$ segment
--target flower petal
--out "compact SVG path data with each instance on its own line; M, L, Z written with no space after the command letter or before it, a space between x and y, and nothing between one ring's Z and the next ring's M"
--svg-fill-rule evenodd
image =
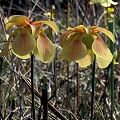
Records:
M100 0L100 2L99 2L102 6L106 7L110 7L111 5L110 0L105 1L107 0Z
M104 0L104 2L101 2L101 5L105 7L110 7L112 3L112 5L117 5L118 3L119 2L115 2L111 0L106 0L108 1ZM101 0L101 1L102 1L103 0Z
M87 49L92 49L92 45L94 40L93 36L92 36L89 34L87 34L85 33L82 38L82 42L86 45Z
M53 29L57 36L58 32L58 28L55 22L53 21L39 21L43 24L45 24L49 26Z
M31 53L35 46L35 40L31 34L26 30L28 29L22 29L18 34L13 41L12 46L13 52L18 55L21 56L25 56Z
M90 3L90 4L94 4L99 2L101 0L91 0Z
M98 66L101 68L105 68L109 65L112 60L112 58L106 60L106 59L101 58L96 55L96 59L98 63Z
M108 48L105 44L101 37L99 36L96 38L94 38L94 41L92 45L92 49L93 51L97 56L107 60L111 59L113 56Z
M15 24L13 23L7 23L6 26L6 30L8 30Z
M39 21L36 21L30 24L29 22L25 21L27 25L28 24L31 28L32 30L32 34L35 39L38 35L40 31L40 29L42 25L43 24Z
M103 6L106 7L110 7L111 5L110 0L91 0L90 4L91 3L92 4L99 3Z
M67 38L69 38L73 32L73 34L75 34L79 33L79 34L83 35L82 34L86 33L86 30L84 26L83 25L79 25L81 26L78 26L75 28L68 27L68 30L61 35L59 42L60 46L63 47L67 40Z
M14 16L10 16L6 25L6 30L9 30L13 25L26 26L26 25L25 21L30 22L30 20L27 16L21 15L12 15Z
M90 29L91 31L97 28L99 26L91 26Z
M114 42L115 42L115 38L113 34L111 34L113 33L108 30L104 28L98 27L94 29L92 29L94 30L90 32L95 32L93 31L97 32L101 32L105 34Z
M69 61L74 61L84 58L86 56L87 52L86 46L82 43L81 36L79 35L75 35L75 36L72 41L69 42L68 40L69 44L67 44L63 47L63 51L61 57L57 60L59 61L63 59L65 59Z
M80 67L84 68L92 64L94 60L94 54L92 50L90 48L87 53L87 54L83 59L75 61L79 64Z
M65 32L61 35L59 42L59 43L62 48L65 44L67 40L67 37L72 33L74 32L71 30L69 30Z
M86 33L86 28L82 25L80 25L74 28L68 27L68 30L72 30L73 32Z
M80 25L76 27L79 31L79 32L86 33L86 27L85 29L84 25Z
M13 54L17 56L18 58L23 59L27 59L31 57L31 55L30 54L23 56L17 55L19 54L14 53L14 51L12 49Z
M8 52L10 44L11 38L15 38L22 28L18 27L20 28L15 29L14 33L13 31L12 33L9 37L5 47L1 53L0 52L0 57L3 56Z
M49 38L43 33L42 33L38 36L37 43L37 48L35 48L34 53L36 57L40 60L45 63L50 63L53 59L55 57L56 47L55 46Z
M119 2L115 2L111 0L110 1L110 3L113 5L117 5L118 3Z
M38 51L37 45L34 50L34 54L37 59L45 63L50 63L53 59L55 57L55 53L51 55L51 56L48 60L44 61L41 60L41 56L39 52ZM55 48L55 50L56 50L56 49Z

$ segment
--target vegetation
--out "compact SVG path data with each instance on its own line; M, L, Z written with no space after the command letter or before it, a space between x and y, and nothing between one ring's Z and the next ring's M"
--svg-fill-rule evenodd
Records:
M70 0L58 0L54 1L50 0L41 1L37 0L13 0L7 1L0 1L1 5L0 38L0 91L0 120L31 120L29 119L38 120L84 120L119 120L120 116L120 74L119 69L120 55L119 57L120 50L119 46L120 42L120 28L119 30L120 15L119 11L120 3L110 0L85 0L81 1L77 0L74 1Z

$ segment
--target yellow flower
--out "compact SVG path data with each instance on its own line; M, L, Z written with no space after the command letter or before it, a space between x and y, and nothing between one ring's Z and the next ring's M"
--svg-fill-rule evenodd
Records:
M95 55L97 60L98 65L100 68L104 68L108 66L112 60L113 56L107 46L102 39L98 33L99 32L103 32L105 34L114 42L114 35L109 31L103 28L96 26L89 27L85 27L82 25L81 25L74 28L68 28L68 29L65 33L64 32L60 38L60 45L63 49L63 51L61 55L58 59L58 61L65 59L69 61L74 61L78 63L80 67L86 67L90 65L94 60Z
M115 2L111 0L91 0L90 4L91 3L92 4L99 3L103 6L106 7L110 7L112 5L117 5L118 3L119 2Z
M30 58L30 55L33 54L40 60L45 63L48 63L52 61L55 55L56 50L55 46L50 39L46 36L44 32L44 27L43 29L42 25L45 24L49 26L54 30L56 34L58 33L58 29L56 23L52 21L38 21L32 22L27 16L21 15L14 15L10 17L9 16L8 22L6 24L6 29L8 30L14 25L18 26L17 27L14 31L10 36L7 43L5 48L4 49L0 54L0 56L4 56L7 52L8 50L10 45L10 41L12 41L11 46L12 44L12 52L18 57L22 59L26 59Z

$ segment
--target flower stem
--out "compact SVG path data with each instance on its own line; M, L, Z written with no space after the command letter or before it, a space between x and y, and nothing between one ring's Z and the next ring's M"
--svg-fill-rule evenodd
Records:
M79 65L80 64L76 63L76 76L77 90L77 114L79 117L79 108L81 103L80 92L80 83L81 85L80 81L79 77L80 79L79 70ZM76 25L79 25L79 14L78 3L77 5L78 1L79 0L76 0L76 7L75 5L76 9ZM83 21L84 21L84 20L83 19ZM82 23L83 23L83 22L82 21Z
M111 120L115 119L113 118L114 108L114 63L113 59L110 65L110 70L111 68L110 75L110 81L111 95ZM108 24L109 30L113 33L114 24L113 21L109 21ZM114 52L114 44L111 40L110 42L110 48L112 55Z
M95 59L93 63L92 76L92 90L91 103L91 120L93 120L94 114L94 99L95 85L95 65L96 67L95 62L96 61Z
M69 95L70 97L69 92L70 87L69 84L69 63L70 62L66 61L67 67L67 71L66 69L67 73L67 81L68 79L67 86L67 98L69 101ZM68 1L67 12L66 25L67 29L70 25L70 3ZM66 103L68 109L69 105L67 102L67 105Z
M32 99L32 107L31 105L32 109L32 116L33 120L35 120L35 107L34 94L34 56L32 54L31 59L31 85Z

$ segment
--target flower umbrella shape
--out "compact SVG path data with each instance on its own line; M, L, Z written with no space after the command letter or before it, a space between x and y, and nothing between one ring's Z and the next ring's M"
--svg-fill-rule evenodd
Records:
M103 40L98 33L98 32L102 32L108 36L114 43L115 41L114 36L111 32L104 28L99 27L97 26L85 27L82 25L78 26L74 28L70 28L70 26L67 31L61 35L59 43L60 43L60 45L63 49L63 51L61 55L58 59L57 61L59 61L65 59L69 61L74 61L78 63L80 67L86 67L92 64L94 60L95 56L96 57L98 65L101 68L105 68L109 65L112 60L113 56L110 51L106 44L105 44Z
M56 50L55 46L50 39L46 36L44 32L44 28L41 26L44 24L48 25L50 27L54 30L56 34L58 33L58 29L56 23L52 21L38 21L32 22L27 16L21 15L12 15L14 16L10 16L6 24L6 29L8 30L14 25L18 26L17 27L14 31L10 36L6 45L6 46L0 54L0 56L4 56L7 52L9 48L10 44L12 47L12 52L18 57L22 59L26 59L30 58L31 54L33 54L40 60L45 63L48 63L52 61L55 55ZM12 40L12 44L11 42Z

